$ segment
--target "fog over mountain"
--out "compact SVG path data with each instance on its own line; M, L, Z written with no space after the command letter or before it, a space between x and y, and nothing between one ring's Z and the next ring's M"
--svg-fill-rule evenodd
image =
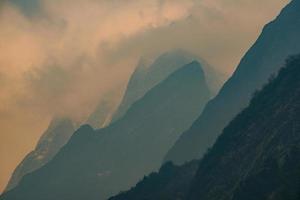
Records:
M75 127L70 119L63 118L59 118L55 117L57 118L52 119L47 130L43 134L34 150L28 154L26 156L20 164L16 168L6 187L6 192L16 187L24 176L38 169L44 165L51 160L62 147L67 143L69 139L72 135L75 130Z
M91 0L1 0L0 5L0 116L0 157L1 161L0 170L0 188L4 188L13 170L29 151L33 150L42 133L46 128L53 116L61 115L70 117L75 123L79 124L86 120L110 91L116 91L115 102L120 101L130 76L141 57L154 59L163 53L175 49L184 49L204 59L222 73L230 75L244 53L258 36L263 25L277 15L279 11L289 0L255 0L251 1L211 0L155 0L151 1Z
M194 55L186 51L180 49L176 49L162 54L152 62L142 58L139 62L135 70L131 76L124 95L119 106L116 111L113 115L112 120L113 122L117 120L123 116L127 111L133 103L142 97L152 88L162 81L172 73L180 68L185 65L190 63L194 61L198 61L201 65L205 74L207 84L212 94L216 94L224 82L226 76L220 72L216 72L218 71L201 58Z
M133 104L125 115L114 123L104 129L94 130L88 125L84 125L77 130L69 141L52 160L39 169L24 177L18 186L0 197L1 200L27 199L44 200L60 199L69 200L76 200L87 199L91 200L106 199L122 190L128 189L136 183L143 176L159 168L167 151L174 143L182 132L188 128L196 118L212 95L206 83L204 71L199 63L195 61L180 68L171 74L164 80L159 83L150 90L140 99Z

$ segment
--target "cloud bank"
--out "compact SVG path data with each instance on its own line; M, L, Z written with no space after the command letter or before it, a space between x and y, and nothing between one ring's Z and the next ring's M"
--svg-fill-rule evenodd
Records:
M4 187L13 169L28 151L33 148L35 143L50 119L54 115L67 115L79 122L85 119L95 107L101 98L112 91L116 91L119 97L137 61L141 56L153 58L166 51L176 48L182 48L202 57L226 74L231 74L243 54L255 40L264 24L275 17L288 0L239 0L168 0L68 0L9 0L0 2L0 129L0 157L1 161L0 172L0 189Z

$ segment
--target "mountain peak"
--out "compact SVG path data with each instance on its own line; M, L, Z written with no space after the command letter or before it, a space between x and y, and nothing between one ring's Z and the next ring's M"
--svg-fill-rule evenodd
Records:
M204 78L204 72L202 68L202 65L197 61L195 60L191 62L186 65L180 69L179 70L179 71L183 70L181 71L197 72L201 73Z
M83 138L87 138L93 135L94 135L94 130L92 126L88 124L83 124L85 125L81 125L74 133L70 140L70 141L75 140L81 139Z
M116 112L113 117L112 122L114 122L118 119L122 118L131 105L135 103L139 99L143 97L148 91L164 80L171 74L182 67L198 59L197 57L191 54L186 51L180 49L176 49L162 54L155 59L151 65L145 67L144 61L140 60L128 83L124 96ZM216 77L215 73L209 70L206 64L205 65L207 70L206 77L209 83L213 82L212 80L216 81ZM202 67L204 68L204 61L201 60ZM207 85L210 87L210 84Z

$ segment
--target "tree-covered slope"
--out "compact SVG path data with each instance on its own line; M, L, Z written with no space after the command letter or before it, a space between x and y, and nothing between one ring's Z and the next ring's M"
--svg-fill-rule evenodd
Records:
M145 176L137 185L127 192L122 192L114 197L113 197L108 200L172 200L176 199L177 200L184 199L186 195L189 191L190 185L192 180L195 175L198 168L198 161L192 161L187 163L182 166L176 166L169 162L164 164L157 173L152 173L148 176Z
M226 200L276 200L274 199L296 200L300 198L300 107L300 56L289 60L287 67L281 70L278 77L270 82L263 90L254 96L249 106L242 112L225 128L223 133L218 139L211 151L207 154L201 162L193 184L189 199Z

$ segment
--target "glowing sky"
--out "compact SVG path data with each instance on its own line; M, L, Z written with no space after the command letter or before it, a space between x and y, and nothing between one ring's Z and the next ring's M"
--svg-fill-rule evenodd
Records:
M6 0L0 2L0 134L0 191L4 188L9 177L15 167L26 154L32 149L53 115L68 115L78 122L84 120L104 95L113 90L122 90L137 61L141 56L150 58L154 58L163 52L176 48L183 48L205 59L221 71L230 75L237 65L242 56L255 40L259 34L263 26L277 15L283 6L287 4L290 0L138 0Z

